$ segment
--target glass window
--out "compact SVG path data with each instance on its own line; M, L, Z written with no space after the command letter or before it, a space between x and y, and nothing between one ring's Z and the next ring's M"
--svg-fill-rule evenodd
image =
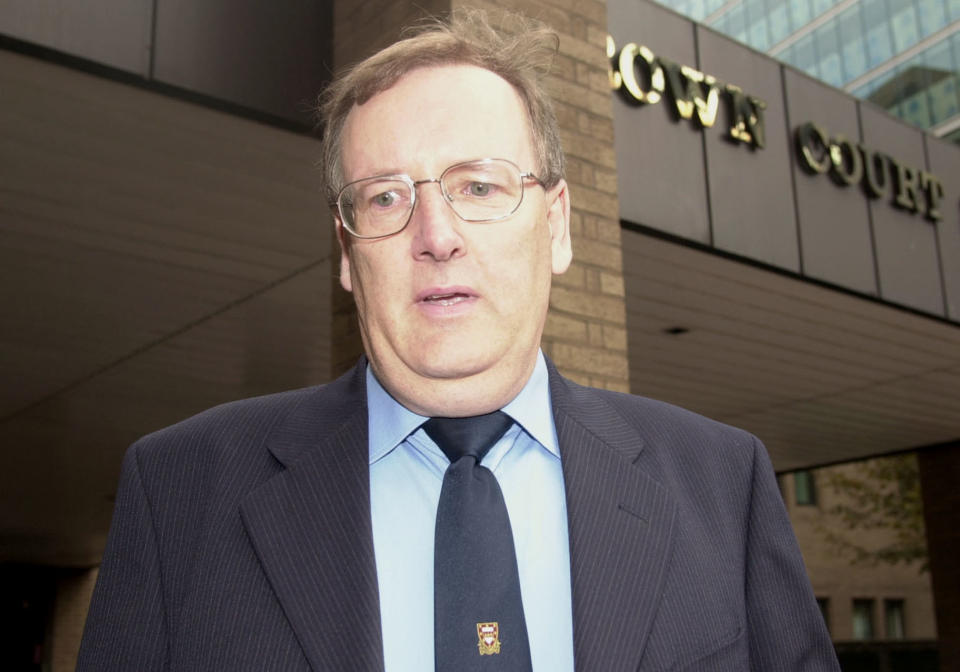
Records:
M812 506L817 504L816 490L814 478L812 472L805 470L794 472L795 500L797 505L806 506Z
M790 34L790 27L789 23L788 10L786 2L780 1L775 4L770 11L769 18L770 37L772 45L779 43Z
M933 33L945 26L947 22L946 15L946 8L943 0L918 0L917 5L917 11L919 20L920 36L924 37Z
M818 607L823 618L828 631L830 631L829 606L829 599L825 597L817 597L816 600Z
M767 29L767 12L765 0L746 0L745 4L745 17L748 28L747 31L748 43L753 47L764 52L770 46L770 42Z
M890 12L890 22L893 34L895 51L899 53L916 44L919 39L919 28L915 10L911 0L888 0Z
M791 0L790 4L792 24L790 28L794 31L807 24L812 19L809 0Z
M866 44L861 22L860 5L855 5L841 14L838 18L839 34L839 39L842 46L842 58L844 70L844 82L850 81L858 77L867 71L867 59Z
M856 640L869 640L874 638L873 618L874 606L874 599L854 599L852 616L853 622L853 638Z
M958 93L960 93L960 83L956 72L935 82L928 91L932 126L938 124L960 114L960 106L958 106Z
M920 128L927 128L931 127L930 116L927 94L925 89L906 96L900 105L900 113L903 119L911 124Z
M958 102L958 67L952 56L949 42L945 40L928 49L922 54L923 60L930 73L932 82L927 90L932 124L938 124L960 113L960 106Z
M953 57L953 61L955 68L960 65L960 32L955 32L950 38L950 42L952 47Z
M834 86L839 87L843 85L843 75L837 37L837 25L835 21L830 21L814 32L817 51L819 58L819 75L822 80Z
M770 43L767 31L767 23L765 18L761 18L750 25L748 37L748 43L757 50L765 51L770 45Z
M719 17L710 24L709 25L716 30L724 34L729 34L727 30L727 26L728 14L725 13Z
M813 0L813 16L815 17L820 15L827 11L834 4L832 0Z
M706 9L706 16L716 11L725 4L725 0L707 0Z
M899 66L896 81L899 87L897 94L899 98L899 116L910 123L921 128L926 128L930 126L930 115L927 94L927 90L932 82L930 70L924 66L922 54L910 59Z
M899 66L885 72L871 81L872 89L869 95L869 100L886 109L895 116L901 116L900 102L904 97L902 90L903 81L900 76L903 70L903 66Z
M887 639L905 639L905 611L903 599L888 599L884 601L885 605L885 613L886 635Z
M746 29L745 24L745 15L744 6L741 4L728 11L726 16L727 20L726 28L725 32L738 41L745 42Z
M948 14L951 21L954 21L960 19L960 0L948 0L947 4L948 10Z
M691 0L686 9L685 14L698 21L702 19L706 15L705 6L705 0Z
M871 81L849 92L855 97L862 99L867 99L873 91L873 82Z
M864 0L863 7L863 15L867 38L869 65L870 69L888 60L893 56L891 36L886 11L883 0Z
M794 56L795 52L795 47L791 45L777 54L776 57L783 62L792 65L796 67Z
M815 58L815 52L813 38L813 34L809 34L796 42L792 49L792 63L799 69L815 77L818 76L817 64Z

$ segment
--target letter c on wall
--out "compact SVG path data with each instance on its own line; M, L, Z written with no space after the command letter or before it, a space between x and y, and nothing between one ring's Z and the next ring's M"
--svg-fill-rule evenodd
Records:
M796 131L796 149L802 166L809 174L821 174L826 172L832 164L829 144L825 131L811 121L798 127Z

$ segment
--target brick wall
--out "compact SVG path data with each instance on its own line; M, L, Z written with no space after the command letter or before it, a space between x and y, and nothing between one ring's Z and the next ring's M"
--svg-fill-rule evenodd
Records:
M594 0L500 0L492 2L457 2L453 5L517 11L545 22L559 34L560 44L550 83L567 161L567 180L571 193L574 261L566 275L555 277L542 347L565 375L584 384L623 391L629 390L624 289L611 97L608 80L605 47L607 31L605 2Z

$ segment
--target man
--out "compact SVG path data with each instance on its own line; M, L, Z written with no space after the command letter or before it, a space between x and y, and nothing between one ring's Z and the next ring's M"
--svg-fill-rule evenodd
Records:
M333 85L325 98L324 172L341 246L340 283L355 296L366 358L334 384L222 406L140 440L128 453L113 526L87 625L79 670L583 670L835 670L837 661L814 602L764 448L752 436L664 404L576 385L562 378L539 351L552 275L565 272L571 260L570 201L553 112L539 78L556 42L545 29L528 25L514 36L494 30L477 13L432 26L370 58ZM440 429L451 419L466 442L480 420L505 417L505 424L477 455L455 456ZM482 506L455 488L486 487ZM489 613L473 607L495 593Z

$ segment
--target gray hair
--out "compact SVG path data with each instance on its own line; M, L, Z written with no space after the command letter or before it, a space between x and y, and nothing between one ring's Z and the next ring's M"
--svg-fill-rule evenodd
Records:
M362 105L375 95L388 89L407 73L418 68L445 65L473 65L493 72L511 84L520 96L527 110L534 150L538 164L538 176L547 188L554 187L564 176L564 157L560 141L558 125L551 100L545 89L545 81L559 46L559 37L541 22L517 15L504 13L498 26L493 26L486 12L479 10L457 10L446 20L434 18L404 30L403 39L351 67L330 84L321 97L319 111L324 130L321 151L323 185L328 201L332 202L343 185L342 160L342 132L348 115L355 105Z

